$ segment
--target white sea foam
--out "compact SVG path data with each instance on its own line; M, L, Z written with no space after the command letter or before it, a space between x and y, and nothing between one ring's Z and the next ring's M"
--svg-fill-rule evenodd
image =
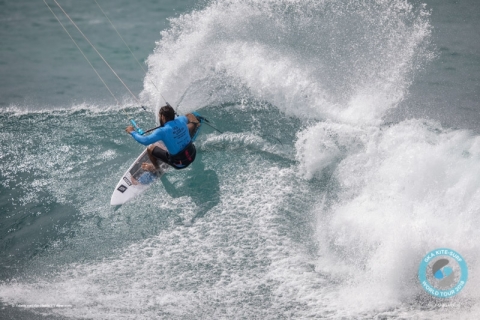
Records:
M327 193L328 205L320 204L316 210L319 242L324 244L320 249L323 256L330 258L317 261L321 265L330 260L332 272L337 264L344 265L337 274L346 284L340 291L339 307L346 306L358 312L375 308L393 307L414 299L419 295L426 295L418 284L417 274L420 261L427 252L440 247L451 248L461 253L468 262L470 283L474 283L479 267L477 244L480 240L477 230L480 226L478 211L480 207L480 184L477 177L480 172L480 138L467 131L445 130L435 123L418 120L410 120L393 125L376 128L352 128L347 126L319 124L302 132L296 149L299 159L323 159L336 159L335 168ZM304 162L300 172L308 178L316 176L324 169L324 165L314 160ZM473 285L467 286L460 301L479 300L480 293Z

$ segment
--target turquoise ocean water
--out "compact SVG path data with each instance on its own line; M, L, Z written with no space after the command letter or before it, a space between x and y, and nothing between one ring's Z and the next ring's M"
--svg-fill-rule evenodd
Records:
M215 1L127 1L97 0L146 69L143 73L93 0L77 1L57 0L141 102L134 100L52 1L48 1L118 99L118 105L42 1L0 1L0 319L302 319L306 318L351 319L470 319L480 317L478 281L480 209L480 114L480 4L476 1L313 1L261 0ZM155 113L164 103L162 95L183 114L197 109L223 134L205 126L197 140L198 158L188 170L171 172L138 199L117 209L108 204L115 184L143 148L124 132L130 115L145 129L156 126ZM462 293L451 299L436 300L422 289L416 272L425 253L442 246L456 250L468 261L469 279Z

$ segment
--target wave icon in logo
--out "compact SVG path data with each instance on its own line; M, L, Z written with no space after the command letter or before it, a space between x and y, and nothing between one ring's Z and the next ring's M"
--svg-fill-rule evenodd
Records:
M455 275L454 271L452 267L448 266L450 262L448 259L440 259L435 262L432 266L432 272L435 279L440 280L437 287L444 288L451 287L455 279Z
M466 263L462 256L453 250L444 248L431 251L425 256L420 265L418 274L422 287L430 294L436 297L443 298L451 297L459 293L464 287L468 277L468 271Z

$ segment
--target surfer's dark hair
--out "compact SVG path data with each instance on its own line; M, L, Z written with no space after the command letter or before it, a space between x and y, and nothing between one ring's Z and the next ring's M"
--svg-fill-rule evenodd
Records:
M168 105L161 107L159 114L160 114L160 118L163 114L165 117L167 122L171 120L174 120L175 116L175 112L173 108L169 105Z

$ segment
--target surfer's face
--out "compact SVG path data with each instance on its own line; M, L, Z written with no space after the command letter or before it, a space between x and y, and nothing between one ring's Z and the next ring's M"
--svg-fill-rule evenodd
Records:
M165 116L161 114L160 115L160 125L163 127L166 121L165 120Z

